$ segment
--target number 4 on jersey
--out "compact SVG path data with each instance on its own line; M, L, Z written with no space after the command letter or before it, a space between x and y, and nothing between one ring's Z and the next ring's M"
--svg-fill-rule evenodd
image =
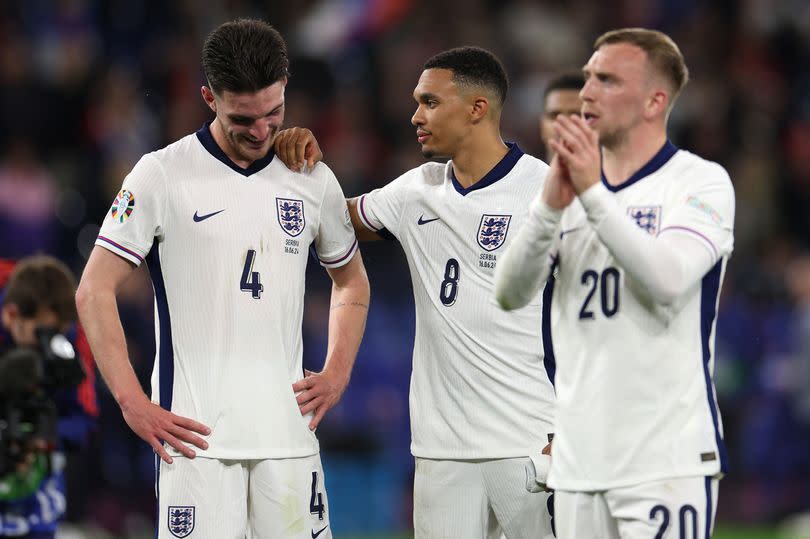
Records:
M310 514L317 514L319 519L323 520L325 511L326 511L323 499L322 493L317 491L318 475L318 471L313 471L312 474L311 493L310 504Z
M247 292L252 292L252 299L260 299L262 293L264 289L260 281L260 276L259 272L254 272L253 267L256 251L248 249L240 282L240 290Z

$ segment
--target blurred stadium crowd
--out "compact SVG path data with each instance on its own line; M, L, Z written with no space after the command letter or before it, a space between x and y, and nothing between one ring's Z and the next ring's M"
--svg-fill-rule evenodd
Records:
M537 123L545 81L561 70L577 69L587 60L593 38L608 28L643 25L668 32L682 48L693 78L672 113L670 137L676 145L723 164L729 170L737 195L736 246L724 288L718 326L716 379L733 469L721 485L719 522L776 522L790 514L810 510L810 69L810 4L805 0L347 0L248 1L10 0L0 3L0 257L17 257L40 251L55 254L80 273L104 215L123 178L140 156L199 128L210 117L198 93L202 82L199 55L204 36L219 23L236 16L260 17L274 24L287 38L292 57L286 124L312 128L347 195L356 195L381 185L422 162L410 121L414 106L411 94L425 59L444 48L471 43L493 50L506 64L512 85L503 121L505 139L517 141L526 152L542 155ZM397 245L388 243L363 248L374 294L367 332L348 393L319 430L336 529L364 531L408 529L410 514L411 464L407 404L413 313L406 263ZM97 524L117 536L150 529L154 510L152 450L128 431L109 393L99 387L102 415L92 451L74 457L70 473L69 519ZM132 360L143 383L148 385L154 348L151 287L144 271L137 272L120 303ZM305 321L305 364L317 369L325 350L329 279L312 263Z

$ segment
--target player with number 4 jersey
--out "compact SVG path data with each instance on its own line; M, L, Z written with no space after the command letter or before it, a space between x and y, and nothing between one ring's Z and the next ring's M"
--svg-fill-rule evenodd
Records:
M368 284L342 190L329 168L322 163L306 173L294 173L276 159L271 144L283 120L288 62L283 38L269 25L260 21L242 19L221 25L207 38L202 57L208 83L201 95L217 117L198 131L142 158L127 177L103 223L76 299L101 369L130 427L153 447L161 459L157 461L158 537L305 539L331 537L329 510L315 429L325 412L337 402L347 384L364 328L369 298ZM157 354L152 377L152 403L144 396L129 364L113 294L134 266L147 262L155 293ZM306 268L311 244L333 282L328 349L322 373L304 373L302 366L302 325Z

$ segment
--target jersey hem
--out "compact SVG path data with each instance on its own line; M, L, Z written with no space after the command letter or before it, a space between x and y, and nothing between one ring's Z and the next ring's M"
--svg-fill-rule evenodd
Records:
M526 457L540 451L546 444L539 440L537 446L530 449L517 450L513 447L508 449L484 452L460 453L435 452L418 450L412 449L411 453L415 458L419 458L435 460L479 460L483 459L488 460Z
M316 448L270 451L264 450L260 451L250 450L209 450L204 451L199 449L194 450L197 452L196 458L206 458L222 460L252 460L275 459L303 458L319 454L321 450L317 446ZM182 457L184 456L172 448L166 447L167 451L171 457Z
M582 481L559 481L550 476L548 483L549 487L558 490L577 492L584 492L601 491L613 489L629 487L641 484L671 479L690 477L719 477L722 473L718 465L716 469L694 470L679 472L656 474L613 481L598 482Z

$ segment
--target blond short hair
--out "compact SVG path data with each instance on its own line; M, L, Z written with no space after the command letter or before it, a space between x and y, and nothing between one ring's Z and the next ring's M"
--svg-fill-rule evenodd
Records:
M605 45L627 43L637 46L644 51L653 67L663 76L669 84L672 92L669 105L670 108L689 79L689 73L682 54L675 42L667 35L659 31L640 28L624 28L607 32L598 37L594 44L594 51Z

